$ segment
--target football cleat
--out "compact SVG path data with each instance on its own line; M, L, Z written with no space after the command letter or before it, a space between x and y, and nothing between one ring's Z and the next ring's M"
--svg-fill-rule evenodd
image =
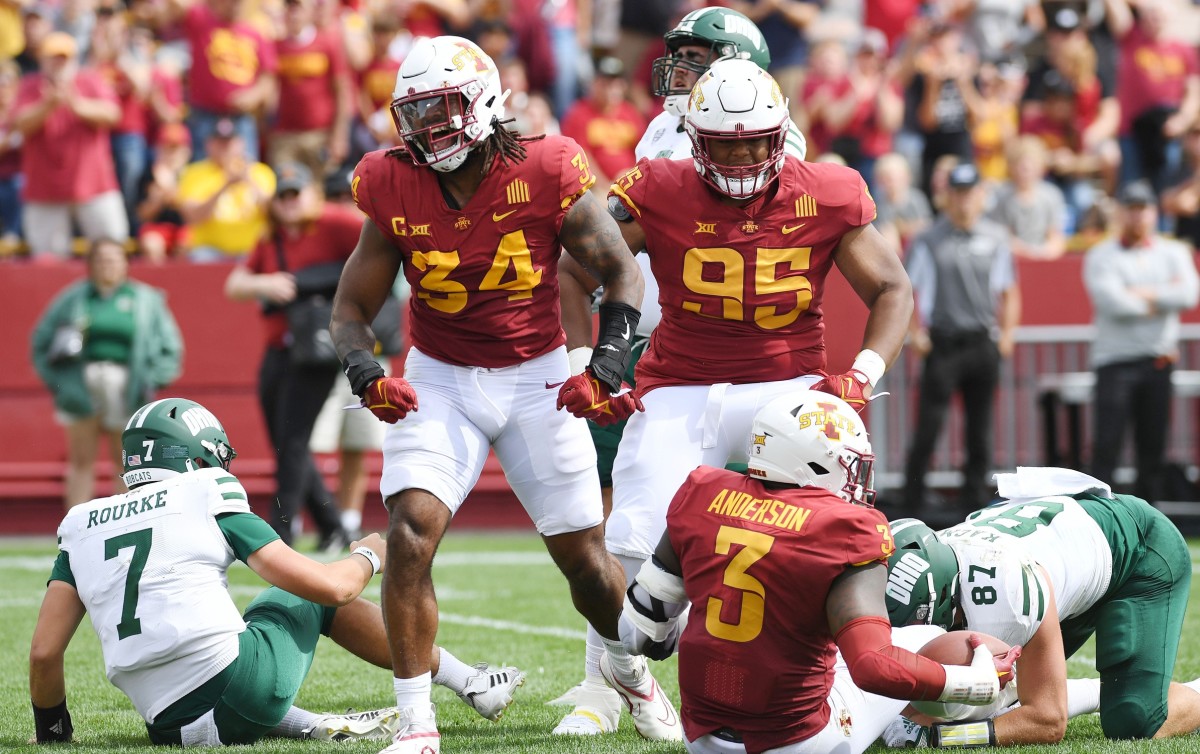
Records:
M303 731L302 738L309 739L339 742L359 740L381 740L390 738L394 735L401 712L395 707L340 715L325 715L317 719L313 725Z
M566 715L552 731L552 735L599 735L616 731L619 723L621 702L618 694L611 689L596 682L584 681L567 693L572 699L575 706L571 712Z
M399 710L391 744L378 754L440 754L440 736L436 724L434 704L406 708Z
M650 672L645 657L632 656L635 666L634 672L629 677L619 677L612 665L610 655L606 652L600 659L600 671L606 681L625 703L633 719L636 730L644 738L650 740L683 741L682 729L679 717L674 707Z
M513 691L525 683L525 674L515 667L507 667L493 668L486 663L479 663L474 666L477 670L467 681L466 685L458 695L461 700L472 707L483 717L492 721L498 721L513 700Z

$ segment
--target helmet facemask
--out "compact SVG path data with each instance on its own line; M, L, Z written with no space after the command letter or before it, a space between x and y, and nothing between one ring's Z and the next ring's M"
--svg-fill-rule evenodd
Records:
M403 140L403 144L414 163L429 166L441 172L449 172L459 167L466 159L472 145L464 136L469 131L477 132L479 128L469 107L464 107L463 94L458 88L446 88L410 97L394 100L390 109L394 123ZM468 84L467 89L475 88L476 97L482 89Z
M695 130L692 136L694 158L701 170L702 177L719 192L737 200L749 199L763 193L778 177L783 167L786 132L783 125L777 128L757 131L743 131L739 130L732 133ZM752 142L748 147L752 154L761 144L760 140L765 140L767 159L742 165L729 165L718 162L713 156L714 143L728 143L738 141Z
M873 466L875 458L874 454L862 452L854 448L847 447L839 457L839 462L844 471L846 481L842 491L839 495L849 502L873 508L875 504L876 492L873 486Z
M714 42L709 45L704 39L680 39L677 44L668 45L668 54L654 60L652 66L652 89L655 96L664 97L664 111L682 118L686 113L688 97L696 80L705 73L715 60L733 55L737 47L728 43ZM695 50L681 50L690 45L701 47L708 46L708 53L701 58Z

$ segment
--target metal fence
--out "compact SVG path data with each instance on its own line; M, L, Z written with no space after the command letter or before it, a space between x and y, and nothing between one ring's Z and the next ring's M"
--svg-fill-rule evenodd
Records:
M1070 408L1074 406L1079 432L1083 465L1090 459L1091 434L1090 373L1088 356L1095 329L1089 325L1037 326L1017 328L1015 355L1004 363L996 403L994 469L1013 470L1017 465L1047 465L1045 420L1053 420L1061 450L1068 451ZM905 460L915 426L922 359L906 349L879 386L891 394L872 403L868 419L876 461L876 488L883 490L902 488ZM1200 371L1200 324L1184 324L1181 331L1181 358L1176 371L1176 389L1172 407L1168 459L1184 464L1194 477L1200 458L1200 383ZM943 428L926 480L931 488L958 488L965 456L963 411L956 397ZM1130 433L1116 477L1118 483L1132 479ZM1060 408L1047 418L1046 394L1059 398ZM1071 466L1070 454L1064 454L1057 465Z

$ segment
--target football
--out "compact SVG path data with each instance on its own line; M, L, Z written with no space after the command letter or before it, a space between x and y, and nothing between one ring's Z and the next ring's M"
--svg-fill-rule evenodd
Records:
M1003 655L1009 651L1009 645L998 638L977 631L962 630L945 633L928 642L918 651L920 655L946 665L969 665L972 659L973 651L969 642L969 636L974 634L980 637L993 655ZM932 701L913 701L912 706L920 712L935 718L950 721L986 720L1016 702L1016 679L1014 670L1012 677L1008 679L997 700L990 705L975 706L958 703L947 703Z

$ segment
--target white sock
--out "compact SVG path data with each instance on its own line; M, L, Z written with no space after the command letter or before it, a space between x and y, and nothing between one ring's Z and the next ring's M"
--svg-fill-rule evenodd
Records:
M1098 712L1100 703L1100 678L1088 678L1086 679L1067 679L1067 693L1068 717L1073 718L1080 715Z
M415 707L423 709L428 707L431 703L431 674L427 672L416 677L404 679L398 678L393 678L394 689L398 708L403 709Z
M585 682L591 682L605 685L599 669L599 662L605 651L605 647L601 635L588 623L587 630L585 657Z
M443 648L439 647L439 668L437 674L432 677L432 683L443 686L457 693L461 692L465 687L468 679L477 672L475 668L467 665Z
M620 640L610 640L602 636L600 637L609 655L613 669L616 673L627 678L633 675L636 669L634 658L628 654Z
M280 722L269 734L273 736L289 738L300 738L305 730L311 727L322 716L293 706L285 714L284 718Z
M1185 683L1180 684L1189 688L1198 693L1200 693L1200 678L1199 678L1192 681Z
M362 519L362 514L360 510L352 510L348 509L341 512L341 526L348 532L356 532L360 530Z

